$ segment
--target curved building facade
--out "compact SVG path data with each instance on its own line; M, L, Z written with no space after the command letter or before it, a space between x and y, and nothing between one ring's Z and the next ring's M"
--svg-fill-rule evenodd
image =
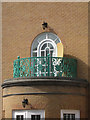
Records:
M41 117L50 119L51 118L60 119L61 117L65 119L67 117L63 115L65 114L69 117L71 116L72 119L74 119L74 117L79 118L87 118L87 95L87 82L83 80L71 79L65 78L61 78L55 77L57 78L49 77L44 77L40 78L26 78L14 79L12 80L13 82L10 80L4 82L3 87L4 88L3 93L3 107L5 110L5 117L8 118L12 118L12 114L13 116L13 118L18 118L18 114L20 118L20 116L23 115L23 118L32 118L31 115L40 115ZM27 99L28 101L28 105L27 103L24 108L23 103L22 103L24 99ZM70 114L72 115L69 116L69 113ZM23 114L26 113L25 115Z
M19 3L2 3L3 8L2 11L3 20L2 18L3 24L3 60L3 74L2 78L3 80L2 84L3 94L2 96L3 100L3 118L15 118L18 120L24 120L24 118L28 118L32 120L49 119L53 119L74 120L77 118L81 119L82 118L88 118L88 82L89 84L88 75L88 56L87 58L88 52L88 3L68 3L56 2L48 3L40 2L42 3L37 2L31 3Z

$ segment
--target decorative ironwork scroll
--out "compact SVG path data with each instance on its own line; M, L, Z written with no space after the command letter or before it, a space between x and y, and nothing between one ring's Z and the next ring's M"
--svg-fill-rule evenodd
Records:
M18 59L14 61L13 68L14 68L13 71L13 76L14 78L21 77L37 76L52 76L57 77L55 76L68 77L73 77L73 78L77 76L77 61L75 59L60 57L52 57L46 56L48 57L35 57L23 58L19 58L18 56Z

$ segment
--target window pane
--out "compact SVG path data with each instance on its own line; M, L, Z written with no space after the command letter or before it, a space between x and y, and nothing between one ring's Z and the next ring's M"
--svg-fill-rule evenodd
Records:
M46 55L47 57L49 53L49 49L47 47L46 51Z
M32 45L33 45L33 51L36 50L37 50L38 42L36 41L34 41Z
M41 56L44 56L44 51L41 51Z
M39 35L37 41L40 42L45 39L46 39L46 33L42 33L44 34Z
M51 33L49 33L48 36L49 39L55 40L57 37Z
M31 115L31 120L40 120L40 115Z
M18 114L16 117L16 120L20 120L20 116Z
M72 120L75 120L75 114L72 114L71 116Z
M50 49L54 49L52 45L53 44L48 43L48 46Z
M63 114L63 120L66 120L66 114Z
M63 120L75 120L75 114L71 114L67 113L68 114L63 114Z
M16 118L16 120L23 120L23 115L17 115Z
M70 120L70 114L67 115L68 120Z
M35 120L35 115L31 115L31 120Z
M23 115L21 115L21 120L23 120Z
M40 120L40 115L37 115L37 119L35 120Z
M50 55L52 58L53 54L53 51L50 51Z
M46 43L42 46L41 50L43 50L47 47L47 43Z
M56 44L59 43L59 39L58 38L55 42Z
M37 56L37 52L33 52L33 55L34 57Z

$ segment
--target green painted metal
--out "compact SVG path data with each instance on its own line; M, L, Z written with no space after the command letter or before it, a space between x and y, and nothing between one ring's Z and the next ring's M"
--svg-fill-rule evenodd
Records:
M20 77L20 56L17 57L18 59L14 61L13 66L14 67L13 72L13 76L14 78ZM18 77L16 77L16 76L17 76Z
M18 57L18 59L14 61L13 66L13 76L14 78L23 77L29 77L32 76L30 77L34 76L32 77L36 76L38 77L39 76L54 76L54 77L58 76L65 77L69 77L76 78L77 76L77 61L76 59L61 57L50 57L49 55L45 57L36 57L22 58Z
M49 65L50 61L49 60L50 54L48 54L47 58L48 56L48 76L50 76L50 69Z

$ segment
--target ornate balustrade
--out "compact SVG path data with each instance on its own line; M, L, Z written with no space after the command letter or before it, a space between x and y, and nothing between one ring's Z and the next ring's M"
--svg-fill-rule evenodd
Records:
M70 77L75 78L77 75L77 61L75 59L60 57L52 57L46 56L48 57L36 57L22 58L18 57L18 59L14 61L13 66L13 76L14 78L23 77L41 76L52 76L56 77L57 76L66 77Z

